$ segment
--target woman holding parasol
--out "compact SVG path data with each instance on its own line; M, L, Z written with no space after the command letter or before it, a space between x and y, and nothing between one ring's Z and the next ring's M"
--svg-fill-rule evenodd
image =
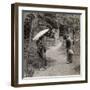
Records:
M45 35L49 30L50 29L45 29L41 31L32 39L36 41L37 48L37 52L40 58L42 63L42 67L45 69L46 69L47 63L46 57L46 53L45 40L44 40L46 36ZM39 68L40 68L40 67L39 66Z

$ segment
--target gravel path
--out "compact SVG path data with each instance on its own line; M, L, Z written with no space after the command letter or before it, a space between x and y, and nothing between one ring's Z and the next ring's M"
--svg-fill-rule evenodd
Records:
M42 67L40 70L36 70L33 76L33 77L44 76L56 76L71 75L75 75L79 74L79 73L75 71L74 67L75 67L74 63L68 64L66 64L66 53L64 48L63 47L62 43L60 42L55 46L53 46L48 49L46 53L47 61L48 59L48 64L46 69L42 69Z

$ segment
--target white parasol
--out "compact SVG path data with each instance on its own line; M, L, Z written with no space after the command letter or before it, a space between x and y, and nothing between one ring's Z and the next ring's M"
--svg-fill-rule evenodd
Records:
M47 32L49 31L49 29L45 29L41 31L37 34L36 35L33 39L33 40L37 40Z

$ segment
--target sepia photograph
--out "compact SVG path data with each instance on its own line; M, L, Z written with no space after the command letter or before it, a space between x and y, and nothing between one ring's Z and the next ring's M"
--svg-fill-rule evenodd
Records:
M24 40L22 45L23 45L23 66L23 77L34 77L51 76L55 76L74 75L79 75L80 73L80 14L68 13L62 13L48 12L22 11L22 15L23 15L22 19L23 31L23 40Z
M12 85L15 86L27 86L32 85L30 86L41 85L50 85L59 84L78 83L82 83L87 82L87 7L83 7L65 6L51 5L33 4L15 3L17 4L12 4L12 61L11 65L12 69L11 73L12 77Z

